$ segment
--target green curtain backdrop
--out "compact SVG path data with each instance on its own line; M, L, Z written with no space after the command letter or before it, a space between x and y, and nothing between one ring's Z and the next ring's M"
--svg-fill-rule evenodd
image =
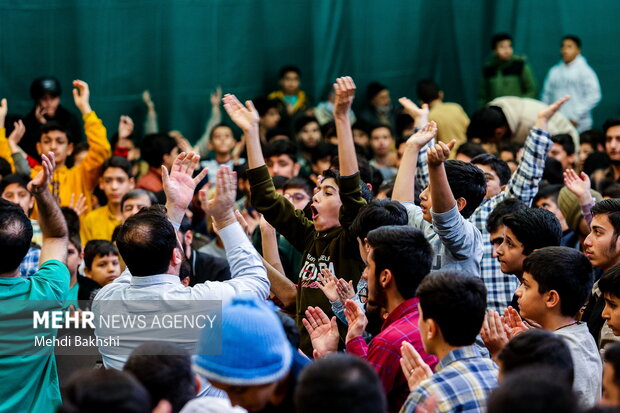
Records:
M561 36L568 33L578 34L583 39L583 53L599 76L604 98L594 112L597 127L607 118L620 115L620 81L616 75L620 62L620 25L616 24L620 11L620 2L614 0L221 0L4 0L0 4L1 27L0 34L0 96L9 98L9 113L24 114L32 107L28 92L31 79L44 74L55 74L64 84L63 103L74 111L70 90L71 79L82 78L91 84L93 108L101 115L111 134L116 130L119 115L127 114L133 117L140 132L145 110L141 100L141 90L150 89L157 107L162 130L179 129L193 142L200 135L209 114L209 94L217 85L246 99L268 92L277 87L277 69L284 64L297 64L302 70L302 86L318 101L323 99L336 75L351 74L360 88L358 101L363 99L365 86L371 81L379 80L391 89L393 98L405 95L415 98L415 85L420 78L433 77L441 84L447 100L461 103L470 114L474 110L482 64L490 52L490 37L494 32L505 31L513 34L515 53L528 56L540 88L547 70L558 61Z

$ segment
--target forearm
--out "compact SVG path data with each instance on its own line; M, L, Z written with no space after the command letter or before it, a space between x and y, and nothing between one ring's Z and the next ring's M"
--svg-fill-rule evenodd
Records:
M335 123L338 141L338 150L340 173L345 176L352 175L359 171L350 122L348 112L343 115L337 115L335 118Z
M260 230L263 255L264 259L268 262L278 271L282 274L285 274L285 271L282 265L279 254L277 242L276 233L274 229L267 229L261 226Z
M26 176L30 176L31 170L26 158L23 152L15 152L11 155L14 163L16 173L21 174Z
M265 161L264 159L260 142L259 130L258 125L254 125L254 126L247 130L243 130L247 138L246 141L246 145L248 161L248 165L250 169L253 169L265 165Z
M65 238L68 236L68 232L65 219L51 192L46 188L45 190L33 193L38 209L39 218L38 221L42 233L43 239L50 238Z
M270 264L267 259L262 260L267 272L267 276L270 282L272 293L287 307L293 306L296 302L297 291L295 285L287 278L283 275L284 273Z
M405 143L406 147L394 184L392 199L401 202L414 201L415 185L415 178L417 167L419 148L416 146Z
M158 133L159 131L158 123L157 114L154 108L148 110L147 113L144 125L144 133L147 134L151 134Z
M455 207L456 200L455 200L450 187L445 169L444 163L432 166L429 164L430 188L432 203L432 208L435 213L442 213L450 210Z

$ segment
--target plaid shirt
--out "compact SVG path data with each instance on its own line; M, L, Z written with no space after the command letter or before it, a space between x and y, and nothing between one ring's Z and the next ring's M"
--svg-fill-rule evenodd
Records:
M401 369L400 362L400 348L403 341L411 343L428 365L433 369L437 363L437 358L427 354L424 350L418 326L419 311L418 306L419 298L412 298L405 301L392 311L384 322L380 333L371 340L368 346L362 337L357 337L349 341L346 346L347 352L354 354L365 359L374 367L381 380L388 399L390 412L397 412L405 401L409 392L407 381Z
M407 413L414 412L417 405L423 402L429 395L434 395L438 402L436 412L441 413L446 412L482 412L486 410L487 396L498 385L497 378L498 371L497 367L491 359L483 357L476 347L472 345L456 349L446 355L439 363L433 376L423 382L411 392L400 412Z
M487 307L500 312L509 305L519 284L518 280L515 275L502 273L500 264L497 259L492 257L492 245L489 240L490 235L486 227L488 216L499 203L509 198L518 198L529 206L538 190L538 185L542 177L547 155L553 144L547 131L535 128L531 128L524 146L524 153L517 169L503 192L482 202L469 219L481 232L483 239L483 257L481 261L481 276L488 290Z
M20 272L20 276L23 278L27 278L33 275L38 271L39 267L39 261L41 249L37 248L31 247L22 261L19 268Z

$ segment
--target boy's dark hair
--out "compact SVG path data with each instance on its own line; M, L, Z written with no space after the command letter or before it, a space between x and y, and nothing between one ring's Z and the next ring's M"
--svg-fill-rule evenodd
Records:
M301 77L301 73L300 68L294 65L286 65L282 67L281 68L279 72L279 78L282 79L287 73L292 72L296 73L297 75Z
M0 274L8 273L17 269L29 250L33 234L32 225L29 218L25 214L20 206L4 199L0 197L0 238Z
M403 138L404 131L413 127L414 123L414 119L409 115L405 113L402 113L397 115L395 123L396 133L396 140L398 141ZM407 138L410 136L408 134Z
M616 264L603 274L598 282L598 287L602 294L610 294L619 298L620 298L620 264Z
M135 189L130 191L123 196L121 200L121 210L127 200L135 199L143 196L147 196L151 202L151 206L157 204L158 200L156 196L150 191L142 189Z
M281 176L277 175L272 177L272 181L275 189L278 190L283 190L284 185L288 179L288 178Z
M123 157L117 156L112 156L105 161L101 170L101 177L108 168L118 168L124 171L127 175L129 179L133 178L133 174L132 167L130 161Z
M104 257L110 255L114 255L119 256L119 252L115 245L111 241L103 240L91 240L86 243L84 250L84 265L88 270L92 269L92 263L96 257Z
M608 219L614 228L614 232L612 242L614 245L620 234L620 199L606 199L598 202L592 207L591 212L593 218L597 215L603 214L607 215Z
M276 137L286 136L286 139L279 138L278 140L291 140L289 132L290 131L285 128L277 127L275 127L268 130L265 137L266 141L269 143L276 140Z
M378 94L384 90L388 89L387 88L386 86L378 82L371 82L367 87L366 92L368 101L370 101Z
M545 166L543 172L542 180L550 184L563 184L563 168L561 162L554 158L549 156L545 161Z
M374 369L363 359L348 354L336 353L320 359L310 364L302 370L298 384L295 388L294 398L296 407L298 413L337 413L345 411L360 413L373 413L386 411L386 400L382 385Z
M27 190L27 185L30 180L30 178L24 175L18 174L8 174L1 179L0 180L0 196L4 192L7 187L12 184L17 184L21 187ZM10 164L9 167L10 169Z
M564 150L569 156L575 154L575 145L572 136L568 134L558 134L551 137L552 142L561 145Z
M284 184L282 188L285 191L289 189L300 189L304 191L309 197L313 197L313 183L306 178L298 177L294 177L287 180Z
M151 408L155 408L162 399L169 401L172 405L174 412L179 412L187 402L196 396L196 389L195 376L192 370L192 363L189 353L183 349L173 344L152 342L142 344L133 350L129 358L123 367L123 371L130 373L144 386L150 395L151 403Z
M614 183L610 185L606 187L605 187L602 193L603 197L616 198L620 198L620 184L618 183Z
M603 124L603 134L606 135L609 128L620 125L620 117L615 117L617 118L613 118L606 120ZM604 140L604 135L603 138Z
M528 208L527 205L517 198L508 198L498 204L489 215L487 219L487 223L486 227L488 232L491 233L497 231L502 224L503 226L503 218L508 215L513 214L518 211L524 210Z
M296 163L298 159L297 155L298 153L298 149L296 145L292 141L288 140L277 140L270 142L266 145L264 153L264 158L267 159L274 156L287 155L291 158L292 161Z
M466 135L468 139L478 138L485 142L495 140L495 133L496 129L508 125L506 117L500 107L494 106L488 106L480 109L472 115L470 123L467 128ZM507 133L508 136L511 133Z
M538 293L543 294L552 290L556 291L560 298L560 311L563 316L574 317L586 301L592 289L593 281L592 265L584 254L572 248L555 246L542 248L532 252L523 262L523 271L531 275L538 284Z
M515 160L516 160L518 151L519 151L520 147L518 144L511 142L501 142L499 146L498 153L501 155L502 152L508 152L512 154Z
M144 208L135 215L131 217L122 225L117 238L117 245L122 257L133 276L145 276L165 273L168 268L174 249L179 247L175 229L167 218L165 213L160 206L153 206L148 208Z
M498 355L498 361L501 363L504 375L510 374L518 369L536 367L548 367L554 370L560 378L565 379L567 385L572 387L574 379L574 366L570 350L565 342L563 338L549 331L541 329L530 329L512 338L501 351Z
M511 230L519 242L523 243L523 255L529 255L536 249L552 246L559 246L561 241L562 233L561 225L553 213L543 209L537 208L528 208L503 217L503 224Z
M69 241L76 249L78 253L79 254L82 250L81 238L80 237L78 233L71 233L70 231L69 236Z
M63 390L63 404L58 408L57 413L81 413L104 412L135 413L151 413L151 402L147 390L131 375L115 369L84 369L76 372L71 376L67 385Z
M2 180L4 176L10 175L12 172L12 168L10 164L6 159L2 158L0 158L0 181Z
M576 44L579 49L581 49L582 45L581 39L578 36L574 35L566 35L562 37L562 42L565 40L570 40L574 42Z
M142 141L140 149L141 149L141 158L146 161L150 167L159 168L163 162L163 156L171 153L177 145L176 141L167 134L163 133L147 134Z
M261 96L253 99L253 103L260 117L265 116L267 112L271 109L278 109L278 101L274 99L269 99L265 97Z
M616 342L607 347L605 351L604 356L604 362L609 364L613 366L614 374L613 379L614 385L620 388L620 343Z
M529 368L518 370L508 375L500 386L491 393L488 399L487 408L487 413L575 413L580 412L579 404L571 388L562 380L557 380L557 373L554 369L544 368Z
M423 279L417 291L424 320L433 319L439 327L445 342L452 346L465 346L473 344L482 326L485 316L487 297L487 291L483 282L480 278L460 273L448 271L441 271ZM467 317L455 317L455 314L467 314Z
M385 226L408 225L408 216L405 207L399 202L386 199L380 200L373 200L369 203L361 208L351 225L349 230L352 236L364 241L370 231Z
M498 176L500 181L500 185L506 185L509 181L511 177L511 172L509 167L505 162L494 155L486 153L484 153L474 157L471 161L472 164L478 164L490 166L490 167Z
M304 127L310 123L314 122L318 124L320 130L320 125L316 117L312 116L303 116L299 118L294 122L294 130L295 134L299 133Z
M512 36L507 33L497 33L492 37L491 42L491 50L495 50L497 46L501 41L510 40L512 44L513 41Z
M51 120L41 125L40 129L40 133L38 141L40 142L43 135L48 133L52 131L59 131L65 134L68 140L68 143L73 143L72 137L71 133L69 129L59 122Z
M371 126L369 123L362 119L358 119L352 126L352 130L356 129L360 130L364 132L368 135L370 135L370 130Z
M486 179L483 172L473 164L454 160L447 160L445 164L446 173L451 190L455 199L462 198L466 199L466 206L460 212L464 218L469 218L480 204L486 195Z
M597 151L597 145L605 145L605 136L601 130L597 129L590 129L580 133L579 140L580 144L586 143L591 145L594 150ZM618 124L620 124L620 118L618 118Z
M62 213L66 223L69 234L80 234L80 220L77 214L72 208L68 207L60 207Z
M370 128L369 138L375 130L384 128L388 130L393 140L394 138L393 133L391 128L390 127L390 126L382 124L374 124L376 125L372 125L371 130Z
M372 256L375 263L375 276L379 275L384 269L389 269L393 275L398 292L405 299L413 298L420 283L430 271L433 258L433 252L432 248L421 230L405 225L382 226L367 233L367 241L372 250Z
M434 80L430 79L423 79L418 82L417 87L417 95L420 101L427 104L439 98L441 90L438 84Z
M558 200L558 196L560 192L564 185L558 184L547 184L540 186L538 191L532 201L532 207L535 208L537 203L542 199L551 198L557 204Z
M311 152L311 163L313 164L330 156L332 160L337 154L337 146L331 143L322 141L318 143L316 147L312 148Z
M457 149L456 154L462 154L472 159L478 156L483 154L487 154L486 150L479 144L474 142L468 141L460 145Z

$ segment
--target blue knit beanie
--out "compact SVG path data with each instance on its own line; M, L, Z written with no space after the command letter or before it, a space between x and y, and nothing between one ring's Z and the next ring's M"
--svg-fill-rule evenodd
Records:
M201 351L207 348L206 340L213 340L209 337L210 331L205 330L198 345L197 356L193 357L194 370L208 379L231 385L250 386L271 383L281 379L289 372L292 364L293 350L287 339L282 324L271 307L265 302L253 296L244 295L236 297L222 309L222 350L220 355L206 355L207 351Z

